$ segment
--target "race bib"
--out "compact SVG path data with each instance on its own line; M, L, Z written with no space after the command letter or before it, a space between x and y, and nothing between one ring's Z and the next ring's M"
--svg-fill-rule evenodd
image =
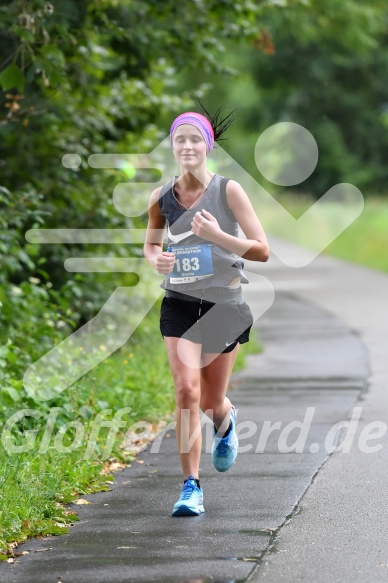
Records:
M173 249L175 256L174 270L170 273L170 283L174 284L194 282L214 275L211 249L212 245L208 244L200 244L189 246L179 246Z

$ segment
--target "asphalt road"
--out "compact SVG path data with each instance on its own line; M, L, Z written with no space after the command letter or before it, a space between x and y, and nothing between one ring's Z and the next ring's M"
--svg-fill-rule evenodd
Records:
M345 322L363 342L367 349L370 371L367 390L360 395L356 405L360 410L360 418L355 427L354 438L348 452L339 451L332 454L315 478L314 482L298 505L299 511L279 532L274 545L263 557L250 576L249 582L286 583L307 582L313 580L317 583L378 583L388 581L388 496L387 492L388 462L387 424L388 420L388 332L388 275L373 270L321 256L307 267L289 272L276 261L264 266L264 272L278 291L291 289L291 281L298 300L312 302ZM367 431L372 438L363 445L360 438ZM303 251L286 243L297 254ZM375 447L377 451L368 451L365 446Z

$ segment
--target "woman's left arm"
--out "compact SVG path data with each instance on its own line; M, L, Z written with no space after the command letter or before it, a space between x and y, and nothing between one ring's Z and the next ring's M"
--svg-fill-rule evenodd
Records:
M246 193L239 183L233 180L228 180L226 187L226 196L228 204L245 235L247 240L235 237L221 230L216 219L207 211L203 208L202 215L198 212L194 217L192 225L194 233L209 240L242 257L248 260L266 262L269 258L269 248L267 239L264 230Z

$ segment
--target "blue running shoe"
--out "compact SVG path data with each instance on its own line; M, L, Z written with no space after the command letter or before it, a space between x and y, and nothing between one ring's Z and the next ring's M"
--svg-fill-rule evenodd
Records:
M204 512L203 501L203 492L202 487L198 487L194 476L190 475L187 479L183 486L179 500L175 504L173 509L172 516L195 516Z
M232 426L229 433L225 438L217 437L215 427L214 428L214 437L212 447L212 456L214 467L220 472L224 472L228 470L234 462L237 456L239 444L235 428L237 418L237 414L234 406L232 405L230 416L230 421Z

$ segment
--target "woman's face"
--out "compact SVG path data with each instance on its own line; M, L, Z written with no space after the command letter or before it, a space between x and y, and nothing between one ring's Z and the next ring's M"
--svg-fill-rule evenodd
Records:
M173 135L173 152L178 163L184 166L197 166L206 160L206 144L200 130L195 126L188 124L183 124L178 126Z

